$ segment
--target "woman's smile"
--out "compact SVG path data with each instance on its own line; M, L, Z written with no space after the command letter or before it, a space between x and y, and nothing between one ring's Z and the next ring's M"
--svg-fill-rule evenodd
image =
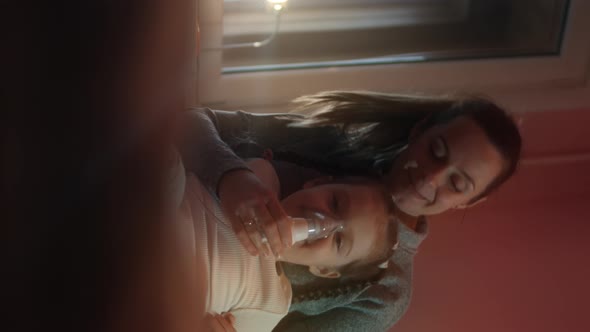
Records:
M433 200L430 200L421 193L417 187L412 175L412 173L410 169L408 169L407 172L408 173L409 189L410 195L417 200L420 201L430 204L431 204Z

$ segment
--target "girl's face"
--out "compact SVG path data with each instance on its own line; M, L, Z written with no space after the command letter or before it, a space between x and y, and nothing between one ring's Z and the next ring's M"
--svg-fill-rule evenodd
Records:
M326 238L309 243L303 241L283 250L280 259L291 263L310 266L323 271L334 272L340 267L352 262L363 259L370 255L374 249L376 243L383 240L384 226L389 218L389 210L386 201L389 197L387 192L380 185L348 184L333 183L327 184L308 183L303 189L294 193L283 200L282 204L287 214L293 217L309 217L315 212L319 212L330 218L343 221L344 230L333 234ZM321 275L324 276L340 276L339 275Z
M389 189L393 199L399 209L412 216L437 214L452 208L460 208L465 207L476 197L486 189L489 184L501 173L505 164L505 160L490 141L483 130L471 119L467 117L459 117L449 122L429 128L413 139L406 150L401 153L390 170L384 177L385 182Z

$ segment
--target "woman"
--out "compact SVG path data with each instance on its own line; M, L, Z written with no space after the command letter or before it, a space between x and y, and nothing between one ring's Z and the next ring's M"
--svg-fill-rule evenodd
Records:
M294 115L256 115L240 112L223 112L200 109L188 112L185 121L187 127L181 147L186 167L200 176L208 188L218 194L222 207L243 245L253 254L267 251L258 232L250 232L243 226L253 218L262 224L272 250L278 252L289 245L290 233L285 221L286 215L271 192L251 173L230 148L245 156L271 151L274 159L294 162L306 168L282 170L277 168L281 180L296 182L304 180L309 173L368 175L380 178L389 188L403 224L400 230L400 250L396 251L386 272L363 285L336 289L335 294L318 296L318 289L334 289L335 284L325 285L299 271L287 273L293 285L295 303L291 308L292 313L276 328L282 330L316 330L326 331L385 330L396 322L405 312L410 299L412 260L416 249L426 233L426 223L419 216L440 213L452 208L464 208L481 201L514 173L520 155L521 139L515 124L503 110L488 100L478 97L419 97L363 92L344 92L334 91L298 98ZM198 163L204 155L210 163ZM281 194L286 195L290 189L286 186Z

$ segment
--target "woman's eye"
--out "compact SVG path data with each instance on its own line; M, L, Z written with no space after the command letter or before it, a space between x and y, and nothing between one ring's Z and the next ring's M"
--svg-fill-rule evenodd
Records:
M446 157L447 155L447 150L446 145L441 137L437 137L431 144L430 146L431 152L434 157L438 159L442 159Z
M466 184L465 179L458 175L452 175L450 181L451 179L451 184L453 188L454 191L458 192L462 192L466 190Z

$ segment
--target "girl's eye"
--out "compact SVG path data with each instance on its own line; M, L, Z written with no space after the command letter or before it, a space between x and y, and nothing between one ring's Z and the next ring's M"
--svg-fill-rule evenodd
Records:
M446 145L441 137L438 137L431 143L430 147L432 155L437 159L443 159L448 156L447 155L447 150Z
M331 204L331 208L334 213L337 213L339 209L339 201L337 195L334 193L332 196Z
M338 251L340 251L340 250L342 246L342 237L340 232L338 232L334 234L334 237L336 245Z

